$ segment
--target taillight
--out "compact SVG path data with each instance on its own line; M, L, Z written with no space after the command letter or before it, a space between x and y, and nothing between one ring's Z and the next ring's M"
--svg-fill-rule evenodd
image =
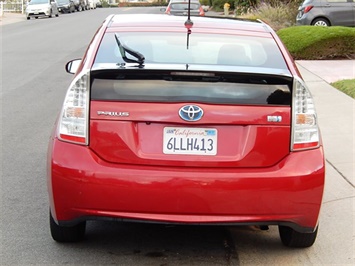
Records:
M60 140L81 144L88 145L88 115L89 93L89 73L83 73L85 74L78 75L72 82L68 90L63 104L63 108L60 117L58 132L58 136Z
M311 4L310 6L306 6L304 9L304 13L306 13L310 11L313 7Z
M205 16L205 13L202 7L200 7L200 8L199 12L200 10L199 15L201 16Z
M309 90L301 79L295 77L293 87L293 104L292 108L293 112L292 127L292 135L291 150L301 150L315 148L319 147L320 143L320 136L316 113L313 100Z

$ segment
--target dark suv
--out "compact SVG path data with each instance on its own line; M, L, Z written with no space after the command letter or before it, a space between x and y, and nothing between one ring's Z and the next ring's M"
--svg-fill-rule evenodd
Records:
M327 26L355 26L355 4L354 0L305 0L301 6L299 7L299 11L296 20L297 25L304 25Z

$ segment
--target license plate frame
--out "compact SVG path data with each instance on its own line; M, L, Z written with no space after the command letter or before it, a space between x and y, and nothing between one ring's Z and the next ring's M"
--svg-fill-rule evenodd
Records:
M180 127L163 127L163 153L166 154L192 155L213 156L217 154L218 142L218 132L216 128L202 128Z

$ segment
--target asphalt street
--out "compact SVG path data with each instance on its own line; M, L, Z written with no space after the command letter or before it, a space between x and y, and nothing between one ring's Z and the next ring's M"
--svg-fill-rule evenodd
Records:
M24 15L6 13L0 18L1 58L0 123L1 127L0 216L0 265L102 265L106 264L127 265L310 265L355 265L355 113L355 100L332 87L331 82L343 79L355 79L355 60L317 61L296 61L297 65L314 97L324 144L326 161L326 185L317 241L312 248L305 250L284 249L281 245L275 228L262 232L247 228L228 228L224 229L196 228L185 229L144 225L90 224L88 230L88 241L79 244L59 245L50 239L48 224L48 208L45 181L46 146L51 127L65 92L57 89L67 86L68 78L63 69L65 61L82 54L101 18L106 16L106 10L96 10L66 15L62 15L58 18L26 21ZM75 32L67 31L75 21L77 27L90 29ZM43 36L34 27L49 32ZM58 36L49 31L54 29L60 32ZM120 9L120 12L130 12L132 9Z

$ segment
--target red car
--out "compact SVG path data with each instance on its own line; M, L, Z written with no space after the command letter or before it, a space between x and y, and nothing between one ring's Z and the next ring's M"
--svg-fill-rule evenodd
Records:
M78 241L84 238L86 220L107 220L189 224L278 226L282 243L288 247L310 247L316 238L324 185L325 170L323 150L314 104L310 93L291 57L273 30L262 22L219 18L154 15L129 15L110 15L95 34L82 60L72 60L66 66L67 71L76 75L69 87L50 140L48 152L48 188L50 204L50 226L53 239L60 242Z

